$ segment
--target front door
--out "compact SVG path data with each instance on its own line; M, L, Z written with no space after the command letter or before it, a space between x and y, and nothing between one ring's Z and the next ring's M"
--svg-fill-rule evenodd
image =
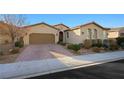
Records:
M59 42L63 42L63 32L59 32Z

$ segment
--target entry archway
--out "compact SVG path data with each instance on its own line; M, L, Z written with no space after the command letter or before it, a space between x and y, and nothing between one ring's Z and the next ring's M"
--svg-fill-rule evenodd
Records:
M63 32L61 30L59 33L59 42L63 42Z

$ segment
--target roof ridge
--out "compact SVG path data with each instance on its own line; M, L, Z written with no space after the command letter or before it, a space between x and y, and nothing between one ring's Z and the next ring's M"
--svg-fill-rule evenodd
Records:
M86 23L75 27L71 29L76 29L81 27L84 26L91 24L94 24L104 29L109 29L111 28L106 28L100 25L94 21L93 21Z
M44 22L39 22L41 23L31 24L33 25L22 26L25 27L30 27L42 24L44 24L53 28L57 30L60 30L56 28L55 27Z
M67 27L67 28L71 28L63 23L58 23L60 24L56 24L52 26L63 25Z

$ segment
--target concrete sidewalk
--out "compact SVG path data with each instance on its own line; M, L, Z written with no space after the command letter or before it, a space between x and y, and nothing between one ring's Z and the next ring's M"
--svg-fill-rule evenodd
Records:
M78 68L83 67L94 65L100 64L112 61L121 60L119 59L124 59L124 51L119 51L115 52L105 53L101 53L85 55L78 56L68 57L53 59L40 60L27 62L28 61L22 62L20 62L8 64L0 64L0 78L25 78L32 77L36 76L41 75L63 71L67 70L74 69Z

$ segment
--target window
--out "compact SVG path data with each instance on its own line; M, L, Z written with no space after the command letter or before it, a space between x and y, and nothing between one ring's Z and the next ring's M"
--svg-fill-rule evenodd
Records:
M107 39L108 35L108 34L105 30L105 36Z
M97 39L97 31L98 30L94 29L94 38Z
M69 38L69 32L67 32L67 38Z
M91 29L88 29L89 40L90 39L92 39L92 33Z

